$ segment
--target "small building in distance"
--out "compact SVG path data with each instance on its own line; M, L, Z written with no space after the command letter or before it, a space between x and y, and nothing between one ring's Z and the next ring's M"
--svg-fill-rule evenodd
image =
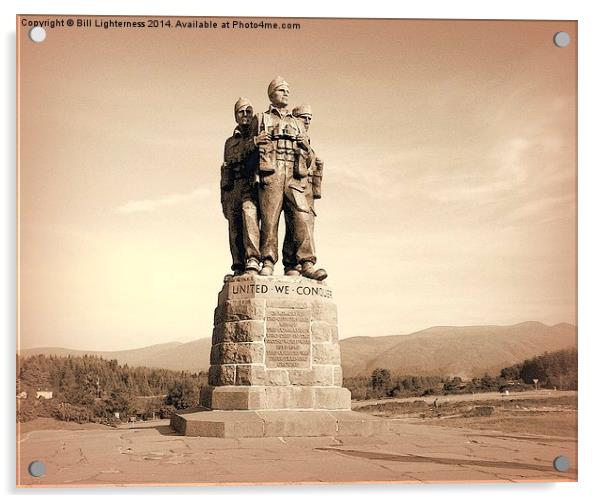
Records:
M37 391L36 394L36 399L46 399L46 400L54 398L53 397L53 392L51 391Z

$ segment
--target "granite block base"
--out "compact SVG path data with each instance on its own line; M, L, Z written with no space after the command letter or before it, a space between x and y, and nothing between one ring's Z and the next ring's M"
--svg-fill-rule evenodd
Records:
M389 420L351 411L297 410L278 410L232 411L196 409L174 413L171 418L171 426L179 433L186 436L229 438L286 437L346 436L365 437L389 432Z

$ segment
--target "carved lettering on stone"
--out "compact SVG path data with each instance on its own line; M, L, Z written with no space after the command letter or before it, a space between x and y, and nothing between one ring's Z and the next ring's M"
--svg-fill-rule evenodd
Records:
M310 352L311 348L310 331L311 314L309 309L266 308L266 368L310 368L311 364Z

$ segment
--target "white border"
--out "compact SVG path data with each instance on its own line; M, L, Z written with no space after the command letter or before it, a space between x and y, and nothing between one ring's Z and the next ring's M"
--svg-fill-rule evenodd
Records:
M132 499L163 500L167 497L217 498L229 501L243 498L247 501L281 502L284 497L289 502L331 498L359 501L373 495L380 498L418 500L422 503L454 500L488 502L545 498L545 503L596 500L602 494L597 483L599 478L600 434L598 430L600 406L599 387L594 378L599 377L600 333L600 298L596 291L601 281L600 262L602 255L599 217L602 213L600 187L600 118L602 114L599 93L602 88L600 57L602 26L593 1L542 1L508 0L492 2L462 0L401 3L395 9L376 1L357 4L326 5L325 1L269 2L228 1L210 5L197 2L148 0L144 2L129 0L80 1L9 0L2 3L2 93L4 116L1 124L4 158L1 183L2 193L0 228L4 246L0 247L3 284L0 307L6 353L4 394L8 402L2 417L4 435L2 465L5 491L10 499L18 495L27 499L36 495L51 499L80 498L99 500ZM15 17L16 13L97 14L212 15L318 17L368 17L514 19L559 19L579 21L579 333L580 358L579 445L580 451L579 484L449 485L425 486L399 485L300 487L182 488L63 490L14 490L14 437L15 273L15 107L14 103Z

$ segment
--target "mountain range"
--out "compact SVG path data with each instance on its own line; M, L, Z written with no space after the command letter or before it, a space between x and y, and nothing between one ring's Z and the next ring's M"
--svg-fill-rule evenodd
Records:
M539 322L530 321L509 326L437 326L409 334L374 337L351 337L340 341L344 376L354 376L369 375L374 368L387 368L394 374L459 376L465 378L486 374L497 375L501 369L539 354L577 346L577 331L576 326L566 323L549 326ZM207 371L212 339L204 338L187 343L173 342L134 349L118 351L97 351L75 350L57 347L21 349L21 357L39 354L63 356L96 355L106 359L115 359L121 364L162 368L180 371Z

